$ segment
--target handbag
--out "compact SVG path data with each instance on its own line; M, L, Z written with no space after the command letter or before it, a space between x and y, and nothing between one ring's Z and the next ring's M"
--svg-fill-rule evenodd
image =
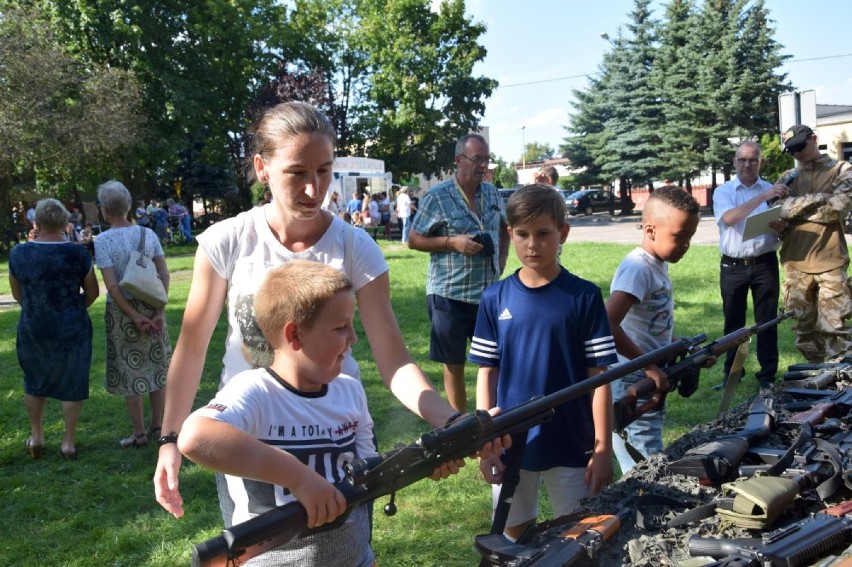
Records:
M155 308L162 308L168 303L167 293L154 265L153 261L144 255L144 247L146 235L145 227L140 227L141 233L138 250L133 251L119 286L123 290L128 292L138 299Z

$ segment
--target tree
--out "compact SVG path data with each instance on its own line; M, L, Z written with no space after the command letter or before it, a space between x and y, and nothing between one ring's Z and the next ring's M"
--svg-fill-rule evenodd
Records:
M496 165L493 171L493 178L495 186L499 188L512 188L517 184L518 178L514 162L507 165L503 159L496 156L492 152L491 157L491 163Z
M438 174L453 160L453 143L460 135L476 130L484 111L484 100L494 89L496 81L472 74L474 64L485 57L485 49L476 42L486 29L464 17L464 0L446 0L435 12L427 0L318 0L313 2L297 1L291 19L294 29L303 35L306 48L302 56L312 65L324 69L333 100L344 109L346 117L345 131L340 135L340 147L346 151L383 159L397 179L415 173Z
M110 0L35 0L43 9L51 25L80 60L134 72L143 88L144 113L152 134L142 140L139 150L114 163L113 172L135 192L150 192L172 177L180 153L201 138L208 140L200 154L207 164L220 163L229 157L236 162L243 157L226 154L231 148L226 142L227 133L243 130L247 126L249 104L256 90L275 69L279 58L293 46L284 21L285 11L275 0L208 0L201 2L159 1L155 3L133 0L117 3ZM240 188L245 192L245 184L240 176Z
M790 87L784 83L786 76L776 71L787 57L780 54L780 45L771 38L773 32L763 0L758 0L749 9L747 0L705 0L700 15L701 26L694 37L694 46L701 48L703 54L698 79L698 89L703 94L698 120L707 140L704 152L704 164L714 170L722 169L725 180L730 178L735 145L729 140L759 136L777 124L777 95Z
M0 18L0 195L0 228L5 234L11 222L11 204L8 196L15 176L31 179L38 185L49 185L51 195L69 195L79 203L77 180L90 178L105 169L110 161L135 148L145 122L138 112L141 107L140 93L133 74L101 65L88 64L74 57L65 50L51 27L47 25L36 10L6 6Z
M575 92L574 111L562 149L576 167L585 167L588 174L619 178L622 193L633 184L663 178L690 186L690 179L701 170L722 170L726 179L730 176L735 139L753 138L773 129L777 121L776 96L789 88L784 74L777 71L787 57L781 53L763 0L704 0L699 10L692 0L670 0L660 27L651 19L648 0L636 0L625 35L619 33L612 50L605 54L597 75L590 80L588 88Z
M697 89L701 52L693 42L694 28L699 25L691 0L672 0L666 7L665 17L659 31L660 45L656 61L651 73L652 82L660 86L663 120L660 126L661 137L665 142L665 150L661 155L662 166L661 173L665 178L691 189L691 180L702 168L702 131L699 127L695 111L700 106L702 93Z
M788 154L784 152L781 143L780 136L775 132L763 134L760 139L761 154L765 161L760 172L761 177L773 183L780 178L783 173L795 166L794 159Z
M609 157L601 168L603 174L621 180L621 193L624 198L624 187L642 182L649 184L662 172L660 127L663 121L659 90L651 79L651 72L656 56L656 22L652 19L649 7L650 0L635 0L634 9L629 16L631 22L626 26L630 34L625 38L620 37L614 50L621 50L619 56L612 59L612 76L607 94L613 110L605 123L605 128L611 135L604 144L604 151Z
M522 156L526 163L532 163L544 161L552 158L556 151L547 143L542 144L537 142L529 142L525 144L523 156Z

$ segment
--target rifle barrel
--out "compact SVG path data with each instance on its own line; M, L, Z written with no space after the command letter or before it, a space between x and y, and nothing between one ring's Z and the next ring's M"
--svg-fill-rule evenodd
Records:
M646 354L619 364L593 377L585 379L578 383L537 399L528 403L543 407L553 408L592 391L600 386L608 384L619 378L623 377L657 362L671 358L687 350L691 345L699 343L707 338L703 333L691 338L684 338ZM499 423L502 414L498 414L494 419L495 425Z

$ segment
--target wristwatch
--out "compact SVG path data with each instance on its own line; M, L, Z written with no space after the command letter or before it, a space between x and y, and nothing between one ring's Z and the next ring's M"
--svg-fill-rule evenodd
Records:
M166 435L159 437L157 441L158 447L161 447L166 444L177 443L178 435L176 432L172 431L172 432Z

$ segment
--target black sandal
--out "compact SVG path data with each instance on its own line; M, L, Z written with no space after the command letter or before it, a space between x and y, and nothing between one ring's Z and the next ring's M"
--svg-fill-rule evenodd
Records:
M119 445L123 448L140 448L148 443L148 437L147 433L143 432L143 433L125 438L119 440Z
M154 440L158 439L161 435L162 428L158 426L159 427L153 427L148 430L148 436L149 440L154 438Z

